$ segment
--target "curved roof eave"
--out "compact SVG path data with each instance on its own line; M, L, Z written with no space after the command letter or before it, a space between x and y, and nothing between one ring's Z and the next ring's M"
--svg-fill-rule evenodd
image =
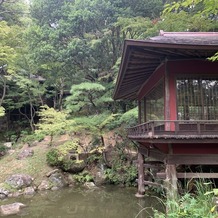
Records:
M205 59L209 57L214 55L218 50L218 33L216 34L212 34L206 37L205 38L205 34L198 36L196 33L194 37L170 36L157 36L147 40L125 40L124 43L121 63L118 75L114 93L113 97L115 100L120 99L132 99L132 100L137 98L137 93L141 86L159 66L161 64L166 60L199 59Z

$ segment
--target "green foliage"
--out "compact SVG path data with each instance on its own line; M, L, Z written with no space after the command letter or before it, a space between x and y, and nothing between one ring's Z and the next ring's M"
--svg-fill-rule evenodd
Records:
M36 133L23 135L25 134L21 133L22 138L22 142L30 144L32 142L37 141L39 142L43 140L46 135L43 133Z
M164 31L175 32L180 32L185 31L183 32L190 31L208 31L212 29L214 25L212 21L207 19L204 17L199 17L196 15L191 15L191 14L187 12L182 10L177 13L171 13L167 14L162 17L163 19L157 24L157 28L159 29L163 29Z
M123 163L115 163L111 169L106 169L104 173L109 182L115 184L122 184L127 186L136 185L135 181L136 181L137 174L137 170L135 166L134 165L130 165Z
M27 120L33 132L35 128L35 124L34 119L36 115L36 109L40 106L38 105L42 105L42 97L45 92L45 87L38 81L30 78L30 75L26 74L22 75L22 73L18 73L12 77L13 82L16 89L16 93L14 89L9 91L10 97L11 100L11 97L13 102L9 109L18 109L20 114ZM22 108L26 107L28 107L27 112L24 113L22 109ZM8 103L8 99L6 96L6 101L5 99L6 104Z
M20 27L16 26L10 26L4 21L0 21L0 66L9 65L7 66L8 72L14 72L14 63L16 59L18 54L18 50L17 45L18 47L21 43L21 39L20 41L17 37L20 37L21 35L21 31Z
M209 58L207 58L211 61L218 61L218 51L215 55Z
M94 163L94 165L100 163L104 162L103 161L103 158L102 153L97 150L94 150L89 153L92 153L88 156L87 161L88 166L92 166Z
M12 130L7 131L4 135L5 139L4 137L4 140L14 142L17 140L18 136L17 131L12 129Z
M216 18L218 11L218 6L215 0L197 0L193 1L189 0L185 0L181 1L182 0L178 1L177 1L170 4L166 4L166 9L165 7L164 13L168 13L173 11L176 12L181 11L179 10L185 9L189 11L191 13L195 13L200 15L213 17L214 15Z
M0 153L3 153L7 151L7 147L5 146L0 144Z
M115 25L121 28L122 31L125 36L125 38L136 39L143 39L150 35L150 36L154 34L155 32L152 33L153 25L152 21L147 17L146 18L142 17L135 17L131 18L125 17L127 18L119 17Z
M81 131L82 129L86 130L95 131L96 127L100 125L107 117L108 116L110 116L106 113L104 113L100 114L87 116L83 116L77 117L74 119L75 123L76 129L77 130Z
M74 140L66 142L58 147L59 155L59 160L62 161L65 156L71 151L75 151L73 152L77 151L77 150L79 147L79 141L76 139L74 139Z
M7 22L11 25L17 24L21 24L24 20L25 15L27 12L28 7L27 6L26 1L22 0L11 1L9 0L5 0L0 2L1 20L3 20Z
M48 164L52 166L62 167L63 169L68 170L71 164L75 163L76 161L77 160L72 160L69 158L68 157L70 151L73 151L77 153L77 150L79 146L78 141L79 140L71 140L73 141L69 141L55 148L53 148L47 153L46 158Z
M217 216L217 212L212 212L211 209L213 206L213 199L210 195L206 194L212 189L212 183L205 183L202 179L201 181L197 181L195 185L197 190L195 195L192 194L187 192L182 196L181 196L177 202L175 201L168 201L165 206L168 208L168 214L166 215L155 210L154 218L163 218L167 217L172 218L203 218L201 217L216 218Z
M4 116L5 115L5 111L4 107L0 106L0 117Z
M207 191L205 194L205 195L212 194L215 196L218 196L218 189L217 188L213 188L215 189L212 189L212 191Z
M54 166L59 166L61 165L61 161L59 161L59 153L58 149L54 148L53 148L47 153L46 158L46 160L49 165Z
M35 132L36 134L40 134L49 135L52 137L56 135L59 135L68 131L70 131L72 130L73 120L67 120L67 115L66 113L61 111L57 111L53 108L49 108L48 106L43 106L39 112L40 120L38 124L37 125L38 129Z
M101 136L105 130L110 129L115 126L113 125L116 121L116 120L119 115L117 114L113 114L103 113L101 114L89 116L85 117L87 116L78 117L74 119L75 123L74 128L75 131L89 131L91 135L92 134L99 138L99 136Z
M74 129L76 132L79 131L88 131L92 134L94 134L99 137L106 130L112 130L119 127L123 124L128 125L135 125L137 124L138 116L138 112L137 108L135 108L130 110L123 114L116 114L102 113L97 115L85 116L78 117L74 118Z
M160 17L159 16L163 8L163 2L160 0L136 0L134 1L129 1L130 7L133 12L133 16L138 16L154 18Z
M105 120L98 125L98 127L100 130L101 132L104 128L105 129L107 128L112 129L110 128L116 120L118 118L119 118L120 115L118 114L111 114L107 116Z
M85 82L87 83L82 83L77 85L73 85L71 88L71 96L67 97L66 100L66 108L72 112L78 112L85 109L90 113L92 110L99 111L99 108L96 108L102 106L103 103L105 103L105 101L100 99L102 98L101 97L104 91L105 91L105 87L103 85L96 83L91 83Z
M93 181L93 177L88 171L84 171L78 174L73 175L73 177L78 183L82 183L82 184L86 182L90 182Z
M31 3L31 14L32 16L39 25L43 25L45 23L50 24L54 23L54 24L64 15L62 15L58 13L61 8L64 4L64 1L54 0L50 1L42 0L32 0Z
M166 3L163 13L163 20L161 23L165 24L164 25L160 27L166 31L196 31L194 32L201 31L213 31L217 28L217 24L216 19L217 15L218 7L214 0L202 0L192 1L188 0L180 1L182 0L167 4Z
M123 123L130 125L128 126L133 126L137 124L138 122L138 108L137 107L130 110L123 114L122 115L120 119L120 122Z
M126 146L125 142L121 143L116 143L116 146L113 148L115 153L113 159L110 164L111 164L111 168L106 169L105 171L105 175L108 181L113 184L121 184L127 186L131 186L136 185L137 171L136 165L132 164L132 160L131 158L126 151L127 146Z
M1 183L0 186L1 189L6 190L12 193L17 191L17 189L13 187L9 184L5 182L3 183Z
M149 18L157 18L163 6L162 0L137 0L137 2L127 1L88 0L84 1L80 0L76 1L72 1L64 0L60 2L56 0L32 0L31 9L31 14L34 19L32 24L27 33L27 38L30 54L29 56L34 64L36 72L40 72L40 75L46 79L46 85L53 88L50 94L54 100L55 108L61 109L63 105L63 92L71 87L78 90L72 90L71 94L66 104L68 109L73 112L84 114L93 114L104 108L113 110L113 102L111 98L111 85L117 72L111 69L120 57L121 53L123 40L130 37L143 39L148 36L153 35L156 30L153 23ZM86 83L84 88L83 83Z

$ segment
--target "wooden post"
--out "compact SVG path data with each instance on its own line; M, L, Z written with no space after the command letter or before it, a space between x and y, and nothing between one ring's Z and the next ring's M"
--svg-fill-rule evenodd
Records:
M164 105L165 109L165 114L164 119L166 120L170 120L170 90L169 85L170 87L169 80L169 73L167 65L167 59L165 62L165 82L164 80L165 84L165 107ZM165 131L170 131L170 124L171 123L167 122L165 124Z
M144 155L139 152L138 153L138 191L135 196L138 197L144 197L145 192L144 177L145 179L144 164Z
M144 122L147 122L146 113L146 97L144 97Z
M165 185L167 197L167 207L166 212L168 212L176 209L175 206L176 205L172 203L175 201L177 201L178 197L177 179L176 170L176 165L174 164L166 164L166 176Z
M138 123L141 124L142 123L141 116L142 118L141 113L142 113L141 110L141 102L142 101L138 100Z
M176 209L175 206L174 202L177 201L178 197L177 179L176 165L174 163L172 164L168 164L168 160L166 160L165 169L166 174L166 178L164 182L164 185L166 190L167 200L166 213L167 215L169 211L173 211ZM173 149L171 144L169 142L168 147L168 153L172 155L173 153Z

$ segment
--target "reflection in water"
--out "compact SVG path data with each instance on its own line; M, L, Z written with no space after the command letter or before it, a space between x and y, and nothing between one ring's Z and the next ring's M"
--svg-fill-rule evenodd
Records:
M158 203L157 199L150 197L146 197L142 199L137 199L134 195L137 189L133 188L122 188L111 186L107 186L101 188L90 190L79 188L66 189L58 191L52 192L44 192L33 197L29 198L11 199L4 202L4 204L10 203L15 201L19 201L27 205L27 208L24 209L20 215L10 217L16 218L20 217L27 218L103 218L135 218L137 215L137 218L145 218L150 217L147 210L142 210L143 208L155 207Z

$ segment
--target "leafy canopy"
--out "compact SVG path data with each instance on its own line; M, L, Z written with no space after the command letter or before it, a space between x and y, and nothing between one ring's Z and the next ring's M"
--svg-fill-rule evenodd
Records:
M73 85L70 91L71 94L72 95L66 98L66 108L70 111L75 113L81 111L82 109L86 109L89 113L93 110L97 111L101 111L100 110L99 106L101 106L105 103L106 99L104 95L103 94L105 90L104 86L98 83L85 82L77 85ZM109 102L113 99L108 99Z
M65 132L69 131L71 129L74 122L73 120L68 120L67 117L67 113L61 111L57 111L53 108L49 108L49 107L45 105L46 106L42 106L40 111L38 113L40 117L40 120L38 124L37 125L38 129L34 132L37 134L51 135L50 136L58 135Z

